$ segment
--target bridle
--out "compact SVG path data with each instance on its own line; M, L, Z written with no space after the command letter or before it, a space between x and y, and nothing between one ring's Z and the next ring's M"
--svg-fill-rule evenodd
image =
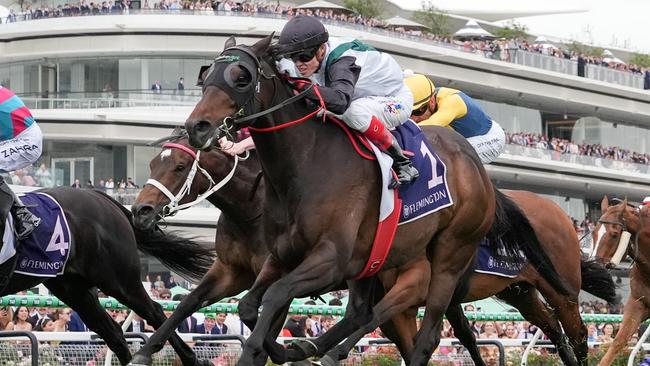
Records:
M250 90L250 95L245 98L245 103L235 114L225 117L217 127L213 141L223 136L232 137L237 126L252 121L281 109L294 103L306 97L311 90L319 97L320 105L316 110L297 120L266 128L257 128L249 125L250 131L263 132L269 132L292 126L305 121L318 114L325 112L325 106L317 86L308 79L283 77L283 79L290 82L299 80L309 85L297 94L290 97L276 104L272 101L273 106L252 114L244 115L246 109L256 110L253 104L261 104L257 97L260 92L260 86L261 78L267 80L280 79L267 63L262 64L258 56L248 47L237 45L226 49L222 52L221 56L227 56L234 53L243 53L244 58L253 60L254 68L248 62L241 62L240 66L247 70L251 74L252 78L251 83L256 87ZM273 83L275 89L273 93L273 98L277 97L277 88L275 88L276 83Z
M625 211L626 207L622 207L624 211L621 214L621 219L617 221L600 219L596 222L605 225L605 224L622 227L619 241L617 247L608 264L611 267L617 267L620 263L624 256L628 253L628 249L632 249L635 254L638 249L637 243L638 233L638 229L635 238L631 241L631 234L628 229L625 217ZM595 256L602 238L607 231L604 225L605 231L601 235L601 233L597 236L592 255ZM632 255L633 261L636 255Z
M233 178L239 160L245 160L248 156L248 151L245 157L241 158L236 155L232 169L219 183L216 183L207 171L199 165L201 151L195 151L187 146L176 143L166 143L161 147L172 149L178 149L190 155L193 159L193 163L184 183L175 196L170 190L157 180L151 178L146 181L145 185L149 184L155 187L163 193L170 201L169 203L162 208L161 213L162 217L171 216L179 211L193 206L201 202L227 184ZM189 202L182 204L178 204L182 199L190 194L190 190L197 171L198 171L206 177L210 184L208 189L204 192L198 195L194 201Z

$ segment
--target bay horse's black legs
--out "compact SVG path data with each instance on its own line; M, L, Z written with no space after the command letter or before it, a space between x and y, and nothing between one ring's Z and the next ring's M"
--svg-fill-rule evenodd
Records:
M238 273L217 259L209 271L202 279L195 290L189 293L181 302L172 314L157 330L151 337L147 343L135 354L131 363L133 365L147 365L151 364L151 356L162 349L165 343L173 333L175 335L175 329L189 316L206 304L210 304L229 296L234 296L250 286L254 279L251 275L246 277L245 273Z
M373 277L357 281L348 281L349 295L349 299L344 317L339 321L329 330L311 342L301 341L297 341L291 344L288 351L290 361L299 361L314 356L322 356L349 335L371 320L373 299L373 290L379 284L376 278Z
M455 305L451 304L447 310L446 314L447 318L454 330L454 334L468 351L470 354L473 361L476 366L486 366L486 365L481 356L477 344L475 335L471 329L467 318L466 317L460 304Z
M364 323L342 343L327 353L325 357L335 361L341 360L347 358L349 352L365 335L371 332L383 323L389 320L395 315L403 312L412 307L424 302L428 295L421 289L426 286L430 276L429 272L430 264L425 255L423 255L404 266L399 268L399 274L395 282L384 296L372 309L372 316L369 322Z
M262 312L253 331L246 344L237 365L242 366L259 365L254 362L264 350L263 345L265 339L271 330L275 320L280 316L288 299L308 295L306 294L321 292L332 288L343 280L344 273L338 267L340 261L334 248L335 244L328 241L317 244L321 249L307 257L292 271L271 285L262 298ZM249 312L253 309L257 310L257 307L247 308ZM269 263L268 259L264 268ZM250 306L255 302L249 302Z
M104 340L106 344L115 354L122 365L126 365L131 358L131 355L126 340L124 339L121 327L116 323L99 303L94 287L81 278L73 275L65 275L46 282L46 286L51 290L54 295L76 311L89 329L95 332Z
M578 361L569 342L558 321L554 316L553 311L540 299L538 291L530 285L523 285L512 288L508 288L497 295L497 296L513 306L520 312L523 317L541 329L549 338L556 347L558 353L564 365L573 366L579 365Z
M464 223L453 219L449 227L442 232L431 245L430 262L431 275L428 287L424 318L416 339L410 365L419 365L424 366L428 365L431 355L439 344L443 316L450 304L453 296L461 278L472 263L481 238L475 238L453 231L460 230Z

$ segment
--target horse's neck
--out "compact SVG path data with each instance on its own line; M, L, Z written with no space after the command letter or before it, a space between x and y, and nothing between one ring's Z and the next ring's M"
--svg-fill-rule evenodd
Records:
M234 222L249 222L260 216L263 198L261 186L255 187L256 177L259 170L259 165L252 161L250 162L243 162L239 164L231 180L224 187L208 198L208 201L218 208ZM252 155L249 159L255 159Z
M643 226L641 223L641 218L634 220L634 225L628 228L632 236L631 240L635 241L630 246L630 255L633 259L638 267L647 273L650 272L650 222L645 222ZM647 218L646 221L650 221Z

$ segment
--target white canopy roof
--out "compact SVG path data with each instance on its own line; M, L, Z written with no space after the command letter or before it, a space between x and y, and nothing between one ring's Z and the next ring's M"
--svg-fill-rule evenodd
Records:
M539 36L534 40L533 45L534 46L539 46L543 48L557 48L556 46L551 43L543 36Z
M346 12L352 12L352 10L340 5L336 4L323 0L316 0L314 1L297 6L294 8L303 9L329 9Z
M606 50L603 51L603 61L607 63L614 63L625 64L626 62L616 57L611 51L606 49Z
M458 38L473 39L492 39L496 37L484 29L474 20L469 20L461 29L454 33L454 37Z
M385 20L386 25L389 27L395 27L414 28L423 29L428 28L424 25L416 22L399 16L396 16L389 19Z

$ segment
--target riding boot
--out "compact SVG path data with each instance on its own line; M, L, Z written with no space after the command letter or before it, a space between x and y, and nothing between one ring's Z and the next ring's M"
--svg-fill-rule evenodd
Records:
M362 134L366 137L381 150L389 155L393 160L393 167L398 177L398 182L393 181L389 187L395 189L399 184L406 184L410 183L418 177L419 173L408 157L406 157L394 136L390 132L379 119L373 116L369 128Z
M31 213L18 197L14 193L3 179L0 185L0 191L5 194L0 194L1 200L6 200L8 196L11 200L12 204L10 211L14 218L14 225L17 238L21 240L30 235L40 223L40 219Z
M399 145L399 144L391 133L392 141L390 146L386 150L393 160L393 168L396 172L398 176L399 184L405 184L410 183L419 177L419 173L412 163L410 159L404 155L403 151Z

